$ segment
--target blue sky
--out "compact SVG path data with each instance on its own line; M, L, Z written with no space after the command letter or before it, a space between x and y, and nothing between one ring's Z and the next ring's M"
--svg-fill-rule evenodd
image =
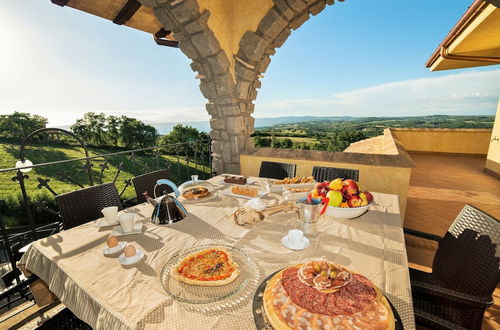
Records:
M392 116L428 114L494 114L500 95L500 66L430 73L424 66L426 60L472 2L468 0L375 1L347 0L329 7L299 28L277 52L262 80L262 86L257 99L254 117L314 115ZM151 122L207 120L209 116L204 109L205 103L189 65L190 61L177 49L157 46L149 35L70 8L53 5L49 0L1 0L0 5L0 113L8 113L14 110L37 113L48 117L51 125L71 124L88 111L123 114Z

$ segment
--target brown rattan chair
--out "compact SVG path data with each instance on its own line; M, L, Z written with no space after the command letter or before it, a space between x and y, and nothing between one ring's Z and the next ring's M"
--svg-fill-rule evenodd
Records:
M338 178L346 179L350 179L355 181L359 181L359 170L342 168L326 167L322 167L314 166L312 174L317 182L327 181L331 181Z
M137 202L140 203L147 202L143 194L146 190L151 196L157 195L158 196L162 195L165 190L168 193L172 192L172 190L169 186L165 185L160 185L155 188L156 182L161 179L170 179L170 172L166 169L156 171L147 173L133 178L132 181L133 182L137 198Z
M276 162L262 161L259 173L259 177L266 178L276 179L281 180L287 177L295 177L296 169L296 164L282 163Z
M432 273L425 272L410 268L410 274L415 315L417 324L440 329L480 329L485 310L493 304L492 294L500 280L500 246L500 221L469 205L465 205L443 238L438 236L405 228L405 233L422 238L437 241L439 245L433 261Z
M68 229L102 217L103 217L101 210L106 207L113 206L117 206L120 211L122 207L116 187L113 183L107 183L74 191L56 196L56 200L58 204L61 217L64 229Z

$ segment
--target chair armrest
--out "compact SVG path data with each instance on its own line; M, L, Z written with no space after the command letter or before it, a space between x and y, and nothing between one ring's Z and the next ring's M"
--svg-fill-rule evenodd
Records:
M493 300L492 296L487 297L479 296L474 295L461 292L451 289L443 287L442 286L420 281L412 281L411 284L413 289L415 287L423 290L428 292L433 295L465 304L477 307L487 308L493 304Z
M439 242L443 239L440 236L428 233L423 232L405 227L403 227L404 234L412 235L413 236L430 240L433 240L437 242Z

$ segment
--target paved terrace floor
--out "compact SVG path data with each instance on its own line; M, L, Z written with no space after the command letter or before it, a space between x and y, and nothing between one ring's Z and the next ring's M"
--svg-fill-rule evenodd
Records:
M411 228L443 236L459 212L465 204L469 204L482 210L500 220L500 180L493 177L483 172L486 157L448 156L427 154L409 153L416 166L412 171L409 190L405 220L405 226ZM408 260L419 267L429 271L437 245L412 238L407 236ZM495 304L487 310L483 323L483 329L500 329L500 285L496 290L494 296Z

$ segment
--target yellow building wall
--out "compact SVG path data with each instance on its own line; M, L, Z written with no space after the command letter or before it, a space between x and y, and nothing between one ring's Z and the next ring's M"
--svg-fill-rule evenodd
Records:
M372 166L360 164L353 164L329 162L322 162L298 159L260 157L251 155L240 155L240 162L241 174L245 176L259 176L260 165L262 161L271 161L278 162L293 163L297 165L296 176L309 176L312 174L313 166L318 166L333 167L355 169L359 170L359 182L363 190L393 194L398 195L402 220L404 220L411 172L411 168L376 166Z
M489 146L485 168L488 171L490 171L500 175L500 99L499 102L496 114L494 125L490 139Z
M421 129L391 129L392 134L403 146L407 151L428 152L466 154L481 154L486 155L490 144L491 130L485 129Z

